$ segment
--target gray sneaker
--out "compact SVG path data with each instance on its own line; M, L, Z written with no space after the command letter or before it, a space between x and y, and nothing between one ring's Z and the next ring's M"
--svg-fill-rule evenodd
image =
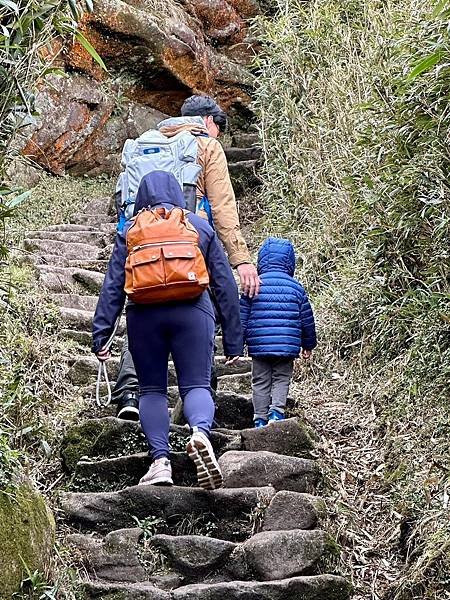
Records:
M139 485L173 485L172 474L172 470L170 460L166 458L161 458L154 461L150 467L148 472L139 480Z
M207 436L193 427L193 433L187 445L186 450L189 457L195 464L197 472L198 485L202 488L208 490L213 490L222 487L223 481L221 470L216 458L211 444Z

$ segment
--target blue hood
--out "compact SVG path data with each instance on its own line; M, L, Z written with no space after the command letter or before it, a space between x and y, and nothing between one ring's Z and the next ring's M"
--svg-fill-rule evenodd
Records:
M258 273L261 274L271 271L280 271L286 273L291 276L294 276L296 262L294 249L292 244L289 240L278 238L268 237L258 252L258 261L257 265Z
M173 174L163 171L153 171L142 178L137 194L133 214L135 215L143 208L150 206L166 205L168 208L177 207L185 208L186 204L183 192L177 180Z

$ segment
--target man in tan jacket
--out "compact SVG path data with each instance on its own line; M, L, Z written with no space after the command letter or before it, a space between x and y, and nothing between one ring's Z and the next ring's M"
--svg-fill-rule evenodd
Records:
M201 166L202 170L197 181L197 200L196 213L208 219L207 211L202 208L205 204L209 207L214 227L227 252L230 265L236 269L239 275L242 292L250 297L258 294L260 283L256 268L253 264L245 241L241 232L235 196L229 174L227 162L223 148L217 139L227 126L227 116L211 97L195 95L188 98L183 104L180 117L167 119L158 125L158 131L168 137L172 137L183 131L190 131L198 140L198 162ZM138 415L138 384L130 353L125 346L123 351L116 385L113 392L113 401L117 402L117 416L126 419L136 419ZM204 126L198 118L193 124L189 117L202 117Z

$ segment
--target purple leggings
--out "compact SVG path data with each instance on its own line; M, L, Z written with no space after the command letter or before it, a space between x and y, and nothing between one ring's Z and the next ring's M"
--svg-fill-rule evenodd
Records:
M167 377L169 354L172 355L177 375L180 395L183 401L185 418L191 427L196 427L208 435L214 418L214 404L210 391L211 368L213 352L215 323L213 317L199 308L187 302L174 305L131 305L127 307L127 323L129 347L136 370L140 391L139 403L140 421L154 460L169 456L169 417L167 397Z

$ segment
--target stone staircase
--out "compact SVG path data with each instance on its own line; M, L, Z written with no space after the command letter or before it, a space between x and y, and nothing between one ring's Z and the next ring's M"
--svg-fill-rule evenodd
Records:
M227 366L222 355L216 359L219 378L216 421L211 440L223 471L224 488L209 492L196 487L195 468L183 451L190 434L186 426L171 424L171 457L175 484L172 488L135 485L151 464L144 437L138 424L113 418L113 407L92 409L97 418L87 418L68 430L62 443L62 461L70 479L67 490L60 496L60 517L70 532L66 538L82 568L85 599L103 598L110 600L260 600L345 600L351 597L350 585L341 577L327 573L336 551L333 541L319 526L324 504L314 493L320 474L314 455L314 435L299 418L291 418L262 429L253 430L250 391L250 360L242 359L237 365ZM75 217L72 222L29 233L24 245L29 261L35 266L40 282L50 293L61 319L61 337L74 341L79 353L71 359L68 374L69 383L78 387L78 395L94 399L97 362L89 351L92 316L115 234L115 218L111 214L109 198L102 198L87 203L86 213ZM174 407L178 399L174 369L169 365L169 404ZM233 149L237 163L255 160L254 153ZM109 376L114 381L118 366L118 358L108 361ZM124 327L123 320L118 331L115 348L119 350ZM220 354L222 346L220 336L217 340Z

